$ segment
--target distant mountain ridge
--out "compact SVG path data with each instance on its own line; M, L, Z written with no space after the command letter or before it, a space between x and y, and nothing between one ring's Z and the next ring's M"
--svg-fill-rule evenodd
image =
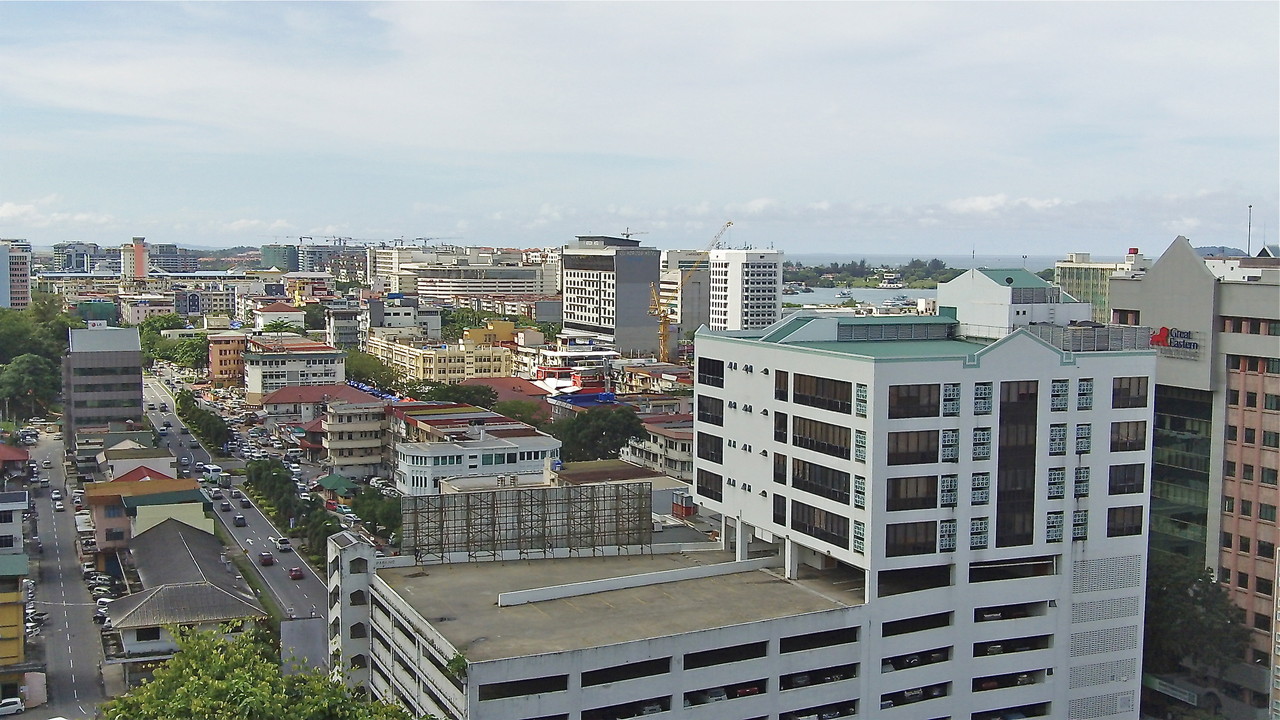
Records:
M1235 247L1221 246L1206 246L1204 247L1195 247L1194 250L1202 257L1247 257L1250 255L1245 251Z

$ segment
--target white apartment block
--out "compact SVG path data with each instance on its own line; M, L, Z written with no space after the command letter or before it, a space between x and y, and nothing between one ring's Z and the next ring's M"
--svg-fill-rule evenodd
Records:
M297 335L274 335L248 337L243 355L246 401L250 405L258 405L264 396L283 387L315 385L331 385L345 383L345 352L324 344Z
M778 547L787 579L818 570L847 572L863 595L847 620L860 631L862 670L837 699L862 702L862 713L881 718L1138 717L1152 418L1149 390L1155 357L1149 350L1070 353L1021 331L987 345L961 339L955 319L940 317L868 317L803 311L752 337L704 332L698 336L695 495L700 505L724 518L725 534L735 536L742 560L747 537Z
M476 489L545 485L549 480L551 462L558 459L561 443L558 439L527 426L495 434L480 426L475 426L446 440L397 444L394 477L397 491L402 495L430 495L445 492L459 492Z
M714 249L710 251L709 327L713 330L749 330L767 327L781 318L783 252L776 250L752 250Z
M471 296L488 295L517 296L526 295L543 296L556 294L556 280L555 271L542 265L524 266L446 265L406 264L401 272L413 273L415 291L419 297L445 302L456 296Z
M368 275L371 280L376 279L382 281L384 292L393 293L412 294L416 292L415 281L417 277L410 273L402 273L403 266L410 263L419 263L428 261L429 254L426 248L410 246L391 246L389 247L367 247L366 252L366 263Z
M31 244L24 240L0 240L0 307L15 309L23 309L29 305L31 297Z
M1111 262L1096 260L1087 252L1068 253L1066 259L1055 263L1054 284L1079 301L1091 303L1094 321L1105 323L1110 321L1109 297L1110 278L1117 275L1122 276L1144 272L1151 263L1140 253L1138 248L1128 248L1128 252L1122 262Z

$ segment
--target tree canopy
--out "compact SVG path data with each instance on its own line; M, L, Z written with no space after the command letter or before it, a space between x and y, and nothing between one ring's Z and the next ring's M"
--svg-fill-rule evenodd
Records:
M283 318L277 318L265 324L262 329L265 333L291 333L301 335L305 335L306 331L305 328L299 326Z
M255 629L230 637L216 631L174 630L179 648L175 656L154 671L153 678L100 706L98 716L107 720L279 720L410 720L409 713L394 704L364 699L320 669L284 674L262 632Z
M18 356L0 370L0 395L6 402L6 406L11 414L16 411L22 418L44 413L37 411L37 407L44 408L58 395L61 384L59 366L43 356L28 353Z
M304 325L307 330L320 330L325 329L326 325L325 306L320 303L308 303L304 308Z
M384 363L375 356L358 350L350 349L347 353L345 368L347 379L373 386L388 392L395 392L402 386L401 373Z
M1148 567L1144 648L1144 670L1150 672L1170 672L1178 670L1184 659L1219 671L1244 658L1250 632L1244 621L1244 612L1232 602L1229 592L1216 581L1211 570L1190 559L1162 552L1151 554Z
M548 420L548 413L546 404L533 401L516 399L496 402L491 409L507 417L535 426L539 426Z
M617 458L620 450L630 439L644 435L645 431L642 423L634 411L625 407L596 407L550 424L548 431L562 442L561 457L567 461L573 461Z

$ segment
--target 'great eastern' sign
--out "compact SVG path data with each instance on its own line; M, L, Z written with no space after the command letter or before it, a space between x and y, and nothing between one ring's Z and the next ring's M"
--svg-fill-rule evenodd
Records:
M1162 356L1194 360L1199 358L1200 343L1193 339L1195 332L1163 327L1151 334L1151 345Z

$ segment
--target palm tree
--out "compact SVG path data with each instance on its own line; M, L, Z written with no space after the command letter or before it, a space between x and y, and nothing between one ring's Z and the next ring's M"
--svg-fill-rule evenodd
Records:
M302 335L306 331L297 325L282 318L278 318L267 323L263 326L263 331L269 333L290 333Z

